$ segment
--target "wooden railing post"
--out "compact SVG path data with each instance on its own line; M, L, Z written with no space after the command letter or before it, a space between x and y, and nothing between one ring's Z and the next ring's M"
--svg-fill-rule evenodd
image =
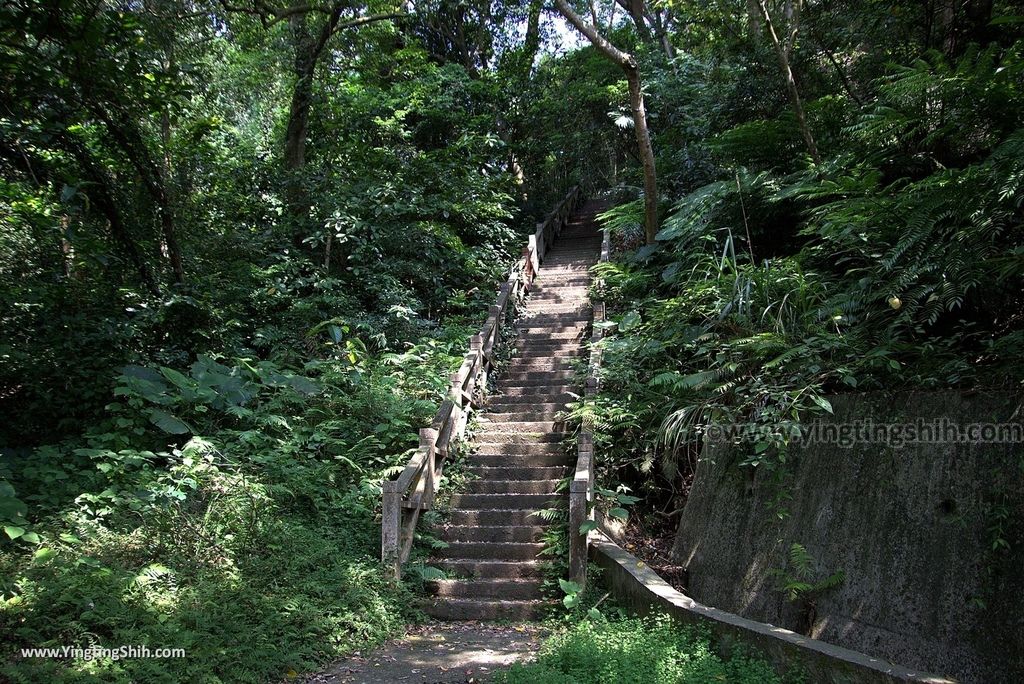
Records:
M382 486L382 534L381 538L382 546L382 562L390 579L397 582L401 577L400 540L399 533L401 526L402 502L403 492L397 489L398 483L393 481L385 481Z
M469 385L468 390L471 397L475 395L475 391L478 386L486 388L487 377L486 360L483 354L484 343L483 336L478 333L471 338L470 349L472 354L476 356L479 364L477 374L469 379Z
M587 582L588 533L580 533L581 526L591 518L591 504L593 500L594 480L594 448L591 422L585 418L578 439L578 456L574 477L570 484L569 503L569 578L583 587ZM585 383L584 401L589 403L596 397L599 387L599 373L602 357L599 343L605 333L602 324L606 314L604 302L596 301L593 305L593 325L588 375ZM606 229L602 242L601 262L609 259L609 235ZM574 196L570 204L576 201Z
M490 362L490 356L492 351L498 340L502 320L503 312L502 307L496 304L491 306L489 312L489 316L494 322L493 328L489 332L489 337L484 346L484 351L488 358L488 362ZM507 289L507 284L502 288Z
M593 477L593 448L592 435L588 432L581 432L578 439L578 459L574 478L570 484L569 505L569 575L571 580L584 587L586 583L587 567L587 532L581 532L581 527L590 517L589 504L591 497Z
M437 466L437 454L436 443L438 434L438 430L431 428L421 428L419 431L419 447L427 449L427 463L424 472L425 480L423 498L423 502L432 502L433 497L437 490L437 484L435 479L435 475Z

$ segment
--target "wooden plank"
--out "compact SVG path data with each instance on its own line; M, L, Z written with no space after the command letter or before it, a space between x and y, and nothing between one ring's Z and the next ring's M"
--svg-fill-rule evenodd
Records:
M510 277L510 280L502 284L499 293L495 306L498 310L498 317L500 318L505 312L513 285Z
M416 451L403 471L394 482L395 485L399 492L407 492L414 479L419 473L425 464L426 455L422 448Z
M400 578L401 574L401 565L399 535L402 515L401 503L402 495L393 482L385 482L383 488L382 507L381 549L382 561L390 578L397 582Z
M450 399L442 402L441 406L436 414L431 426L434 430L439 431L443 430L446 424L450 423L454 408L454 403Z

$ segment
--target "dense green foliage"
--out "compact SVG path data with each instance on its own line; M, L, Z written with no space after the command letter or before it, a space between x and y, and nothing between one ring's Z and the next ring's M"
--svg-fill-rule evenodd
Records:
M808 123L805 131L762 23L747 0L653 2L637 16L593 6L603 32L636 57L644 83L660 182L663 221L656 245L641 246L641 177L626 82L620 70L592 48L561 50L564 32L541 2L321 2L295 5L197 0L13 0L0 6L0 575L0 676L16 681L275 681L382 638L411 618L404 588L383 584L376 561L380 482L401 464L447 389L446 381L526 233L571 183L610 193L617 258L601 269L617 326L608 340L603 394L591 413L608 482L623 481L651 507L676 508L703 425L752 422L762 427L747 463L775 467L801 421L828 406L830 392L895 387L972 387L1021 382L1024 168L1024 9L1012 1L766 2L783 34ZM587 649L603 652L610 682L623 666L746 677L759 665L713 659L703 641L657 626L587 624L558 639L533 676L591 678L561 668ZM185 661L49 661L12 658L21 646L137 644L188 648ZM618 510L633 496L607 489Z
M733 684L768 684L781 681L764 660L736 655L725 661L714 653L706 636L682 629L668 620L653 621L630 620L612 621L584 621L546 640L536 663L516 665L496 677L496 681L506 684L676 684L714 682L727 682Z
M318 9L278 22L264 3L138 2L6 2L0 10L0 405L0 655L2 678L18 681L276 681L383 638L414 617L403 589L385 584L378 566L380 481L406 460L420 426L428 424L521 238L533 219L514 199L522 192L509 166L510 149L495 116L507 108L508 83L459 59L455 45L430 40L431 30L447 33L454 19L437 8L347 29L344 23L390 7L343 4L336 36ZM186 648L182 660L50 660L17 658L20 647L141 645ZM310 76L298 67L312 36L325 36ZM304 74L311 80L302 135L293 132L302 110Z
M610 481L624 481L648 498L648 505L670 511L680 506L702 437L709 426L747 426L729 435L747 444L745 464L771 468L785 461L787 448L813 414L831 410L827 394L847 391L1020 385L1024 338L1020 313L1024 242L1024 56L1018 20L949 27L956 44L913 31L924 11L920 3L808 3L800 19L800 39L791 54L822 164L810 161L768 45L745 25L683 1L672 6L733 38L687 42L691 49L668 64L656 50L647 51L652 117L665 212L656 244L640 247L641 201L621 203L604 216L618 246L616 259L599 269L617 326L606 340L604 388L596 406L577 410L596 423Z

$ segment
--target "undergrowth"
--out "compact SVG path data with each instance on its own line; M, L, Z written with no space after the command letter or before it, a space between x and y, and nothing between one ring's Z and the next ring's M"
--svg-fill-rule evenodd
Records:
M726 682L736 684L770 684L782 681L765 661L755 657L737 653L725 660L714 652L706 634L681 628L666 618L644 620L628 619L619 621L587 620L549 638L543 646L536 663L513 665L509 670L497 674L494 680L500 684L705 684L709 682Z

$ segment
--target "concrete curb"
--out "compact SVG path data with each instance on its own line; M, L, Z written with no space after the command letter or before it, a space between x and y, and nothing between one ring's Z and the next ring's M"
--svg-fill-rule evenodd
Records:
M673 588L640 560L620 547L599 531L590 534L589 558L604 570L602 577L605 583L619 601L640 614L656 611L666 613L684 624L710 629L718 650L728 653L738 644L750 645L782 672L802 669L814 684L850 684L908 682L927 684L956 684L956 680L917 672L868 655L806 637L785 629L743 618L737 615L699 604Z

